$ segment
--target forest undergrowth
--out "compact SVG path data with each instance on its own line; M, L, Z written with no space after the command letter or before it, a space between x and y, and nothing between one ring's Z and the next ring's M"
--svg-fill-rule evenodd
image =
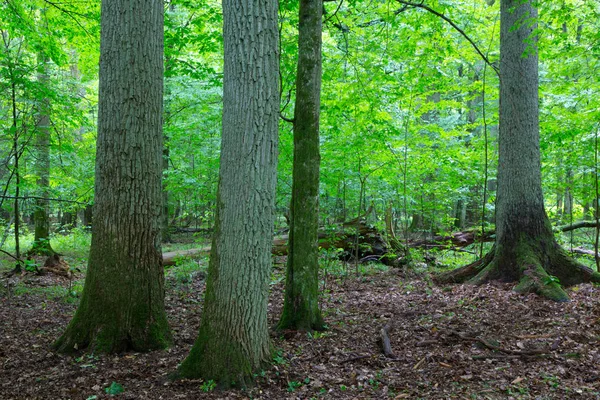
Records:
M30 274L3 279L0 300L0 399L100 399L115 396L125 399L228 398L233 399L383 398L398 399L555 399L600 397L600 327L599 287L587 284L568 289L571 303L554 303L532 294L525 296L514 293L509 284L435 286L426 271L404 271L374 264L355 266L324 260L328 275L321 283L322 307L328 330L311 334L272 330L273 362L271 368L257 372L255 387L220 392L212 381L190 380L171 382L166 378L186 356L196 337L202 311L206 261L183 260L166 271L166 306L175 344L166 351L112 355L85 353L67 357L53 352L49 346L61 334L75 310L84 275L76 271L73 279L51 275L37 276ZM269 324L274 327L281 312L285 258L276 256L269 305ZM381 330L386 327L393 355L385 357L381 349ZM82 259L71 253L68 259L73 264Z

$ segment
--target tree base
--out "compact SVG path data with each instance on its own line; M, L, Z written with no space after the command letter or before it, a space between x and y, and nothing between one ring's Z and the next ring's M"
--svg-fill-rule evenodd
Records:
M511 282L517 282L514 290L519 293L535 293L543 297L560 302L569 301L569 297L563 288L580 283L591 282L600 282L600 274L577 262L566 254L553 240L550 246L531 245L524 240L508 251L503 251L501 247L495 245L485 257L470 264L448 272L437 275L433 278L436 283L466 283L478 285L495 280ZM542 251L545 247L548 251Z
M264 351L257 359L252 357L242 345L233 341L225 335L216 336L206 324L201 326L199 335L189 354L174 373L169 376L170 380L189 379L201 379L214 381L219 389L228 389L232 387L245 388L253 385L256 372L268 364L269 351Z
M96 299L93 303L89 300L87 281L81 302L73 318L60 338L52 346L58 352L67 354L86 349L96 352L107 353L119 353L131 350L142 352L167 348L171 344L172 338L165 313L160 305L148 305L148 298L141 298L138 303L130 299L128 304L112 304L104 299Z
M33 242L31 249L26 252L27 256L39 255L40 256L53 256L57 254L52 248L49 240L39 240Z
M310 313L305 309L306 313L294 313L294 310L286 310L284 306L284 310L280 320L276 327L277 331L288 330L299 331L303 332L324 331L326 330L326 325L319 310L314 311ZM303 315L306 318L302 318Z

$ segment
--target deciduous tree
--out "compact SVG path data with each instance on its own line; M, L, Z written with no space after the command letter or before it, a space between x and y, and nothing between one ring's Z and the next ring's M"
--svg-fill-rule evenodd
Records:
M140 351L166 347L171 339L164 308L164 278L161 260L160 235L162 155L163 32L163 2L159 0L102 0L100 80L94 216L91 248L85 284L80 305L65 332L55 344L55 348L64 353L90 346L96 351L115 352L131 349Z
M244 384L271 357L267 323L268 284L270 275L277 159L279 107L277 3L270 0L223 0L224 35L224 58L223 118L221 156L215 227L212 243L203 314L198 337L190 353L178 370L178 376L212 379L224 386Z
M295 109L294 116L294 152L292 194L290 213L290 223L284 308L278 325L279 329L322 330L324 325L318 302L318 272L319 268L318 225L320 153L319 149L319 133L321 69L322 0L300 0L298 54Z
M571 285L586 281L600 281L600 275L577 263L564 252L554 239L550 222L545 211L542 191L539 134L537 24L538 14L533 1L501 0L500 74L500 106L498 184L496 207L496 242L490 253L481 260L441 276L440 281L468 281L474 284L498 279L518 282L514 290L521 292L534 292L558 301L566 301L568 297L558 282L564 285Z

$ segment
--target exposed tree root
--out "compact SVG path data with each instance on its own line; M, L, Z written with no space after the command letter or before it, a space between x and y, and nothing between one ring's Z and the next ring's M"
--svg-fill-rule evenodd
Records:
M440 284L447 283L463 283L475 276L491 262L495 253L495 247L482 258L468 265L446 272L433 276L433 281Z
M460 283L465 282L470 284L479 285L494 280L518 282L513 290L520 293L534 293L552 300L561 302L569 300L567 293L562 288L585 282L600 282L600 274L572 259L553 241L546 248L543 244L533 246L524 240L514 247L504 251L495 245L485 257L470 264L434 277L434 281L441 284L446 283Z

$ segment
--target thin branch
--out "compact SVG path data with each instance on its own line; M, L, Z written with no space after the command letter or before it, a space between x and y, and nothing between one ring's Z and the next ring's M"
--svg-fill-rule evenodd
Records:
M82 202L74 200L70 200L54 198L49 198L38 196L11 196L3 195L1 196L0 197L1 199L18 200L26 200L30 199L41 200L50 201L61 202L77 204L84 205L88 205L91 203L87 202Z
M10 253L4 250L0 249L0 252L6 255L7 255L12 258L18 262L22 262L23 261L19 258L18 258Z
M336 16L344 2L344 0L341 0L333 14L327 18L323 21L323 25L324 25L334 17L336 17ZM323 16L325 16L326 15L325 8L324 6L323 8ZM335 1L333 0L323 0L326 1Z
M289 123L295 124L293 123L295 123L295 119L291 118L293 119L288 118L283 115L283 113L280 113L280 118L285 121Z
M496 73L499 77L499 69L492 63L489 60L483 52L479 48L471 38L455 23L449 18L443 14L427 6L422 3L415 3L403 0L395 0L400 3L405 5L423 9L441 18L448 23L468 41L479 55Z
M69 17L89 36L93 38L96 36L92 35L75 16L79 16L79 17L96 21L95 19L88 16L89 15L82 14L72 10L68 10L61 7L56 3L49 0L44 0L47 4L55 8Z

